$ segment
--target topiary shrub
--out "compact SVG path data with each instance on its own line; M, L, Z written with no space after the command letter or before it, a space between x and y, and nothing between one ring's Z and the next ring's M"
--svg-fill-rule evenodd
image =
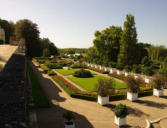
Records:
M154 75L152 81L151 80L151 85L155 88L160 90L161 89L165 86L165 78L163 76L159 75Z
M99 95L103 97L105 97L113 93L114 91L114 87L115 85L112 79L99 79L97 84L95 86L95 90L97 93Z
M126 105L120 104L116 106L115 111L114 111L116 116L120 118L125 118L128 114L127 108Z
M129 77L125 78L125 80L127 87L128 91L134 93L138 93L140 89L140 85L141 81L140 79L136 79L132 76L127 76Z
M88 78L93 77L93 76L90 71L89 71L82 69L80 70L75 72L74 75L76 77L84 78Z
M152 76L154 73L152 67L143 67L142 71L145 75Z

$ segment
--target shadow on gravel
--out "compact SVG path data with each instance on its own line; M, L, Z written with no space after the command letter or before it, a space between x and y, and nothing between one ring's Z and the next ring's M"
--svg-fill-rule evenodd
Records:
M141 104L146 106L158 108L163 109L167 107L167 104L159 103L151 101L145 100L137 100L139 101L135 101L135 103Z
M127 105L128 112L129 114L135 116L140 117L144 115L145 116L151 116L147 114L140 110L136 108L132 108L128 106ZM114 112L116 106L112 104L109 104L107 105L104 106L109 108Z

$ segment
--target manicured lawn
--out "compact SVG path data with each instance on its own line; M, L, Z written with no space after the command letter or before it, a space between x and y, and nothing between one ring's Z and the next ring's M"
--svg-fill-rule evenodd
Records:
M56 71L63 75L65 75L65 76L74 74L74 72L80 70L78 69L72 69L68 70L64 69L56 69Z
M108 79L106 77L102 76L95 76L91 78L82 78L72 77L68 77L68 79L69 79L78 85L85 89L89 91L94 91L95 85L97 84L98 80L98 79L103 78ZM117 81L114 81L116 85L117 86L113 87L117 89L126 88L126 85L121 83Z
M72 69L68 70L64 69L56 69L56 71L65 76L72 75L74 74L74 72L79 70L81 69ZM96 74L92 72L90 72L93 74Z

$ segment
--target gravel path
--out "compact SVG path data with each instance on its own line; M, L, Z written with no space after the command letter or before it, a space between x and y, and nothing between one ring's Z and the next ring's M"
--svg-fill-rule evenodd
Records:
M146 127L146 123L145 119L154 120L158 118L164 117L167 113L167 97L162 98L158 98L153 96L143 97L144 98L139 98L139 101L135 102L131 102L127 100L122 100L118 101L110 102L110 104L104 107L94 102L78 99L76 99L72 98L65 93L48 75L44 74L39 70L35 70L38 72L36 72L41 83L42 87L49 98L51 102L52 106L51 108L37 109L37 115L39 126L39 128L64 128L63 124L62 113L63 113L68 110L74 112L74 113L76 117L75 124L76 122L76 128L118 128L114 123L114 109L117 104L122 103L127 105L130 114L127 117L127 124L130 126L140 126L137 128L142 128Z

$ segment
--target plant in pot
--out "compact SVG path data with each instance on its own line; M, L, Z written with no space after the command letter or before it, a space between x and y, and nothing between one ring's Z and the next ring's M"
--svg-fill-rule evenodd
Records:
M99 79L97 85L96 83L95 89L98 95L98 101L97 102L102 105L105 105L109 103L109 95L113 93L114 92L114 88L112 87L114 87L114 83L112 79Z
M165 78L163 76L159 75L154 75L152 80L151 84L153 88L153 95L158 97L163 96L163 89L165 85Z
M117 105L114 112L115 112L115 118L114 123L118 125L118 126L122 126L126 124L126 117L128 114L127 108L126 105L120 104L118 105Z
M63 118L65 119L65 128L75 128L75 124L73 120L75 119L75 117L72 112L68 111L67 112L63 114Z
M134 101L138 99L138 93L140 89L140 85L141 81L140 78L135 79L133 76L128 76L125 80L127 87L128 90L127 95L127 99L131 101Z

